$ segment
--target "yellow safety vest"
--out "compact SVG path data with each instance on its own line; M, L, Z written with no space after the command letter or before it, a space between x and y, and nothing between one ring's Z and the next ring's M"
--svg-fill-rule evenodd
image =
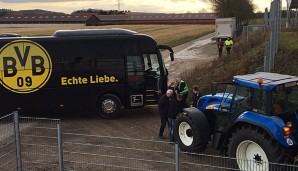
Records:
M227 47L231 47L233 45L233 41L231 40L226 40L225 43L226 48Z

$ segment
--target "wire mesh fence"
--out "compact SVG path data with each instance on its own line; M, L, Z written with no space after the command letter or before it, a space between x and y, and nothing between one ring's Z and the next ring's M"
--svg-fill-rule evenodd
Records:
M101 136L70 133L63 133L63 144L64 164L65 170L175 170L175 145L167 142L125 138Z
M245 36L247 44L250 41L251 37L254 37L256 33L257 34L259 35L257 36L263 37L264 34L266 30L265 29L265 25L246 25L248 26L243 26L243 30L242 34L244 38Z
M143 171L160 170L190 171L194 170L207 171L234 170L261 171L280 171L293 171L298 169L295 165L290 165L274 163L266 163L261 160L250 161L215 155L207 154L191 153L180 151L178 144L168 142L163 140L159 141L94 135L72 132L62 133L60 125L60 120L56 119L21 117L17 118L15 114L11 114L4 117L0 118L0 170L10 171L11 170L48 170L71 171L126 170L139 170Z
M12 114L10 114L1 118L0 119L0 170L4 170L8 171L12 170L16 170L17 166L16 152L15 138L14 123L14 115Z
M58 134L57 125L61 121L57 119L36 118L24 117L20 117L19 120L20 136L21 144L20 142L22 161L22 166L23 170L58 170L59 166L58 153Z

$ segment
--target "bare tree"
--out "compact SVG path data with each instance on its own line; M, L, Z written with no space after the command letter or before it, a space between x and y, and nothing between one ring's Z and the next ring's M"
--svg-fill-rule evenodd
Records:
M251 0L204 0L209 3L210 3L211 6L213 11L220 17L224 18L227 17L236 17L237 19L237 24L238 26L244 23L247 23L249 19L251 19L253 16L255 7Z

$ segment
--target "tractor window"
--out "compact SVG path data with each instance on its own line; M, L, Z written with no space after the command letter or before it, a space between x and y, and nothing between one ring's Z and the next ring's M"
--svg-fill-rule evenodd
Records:
M233 98L232 106L232 110L237 110L239 114L240 113L251 109L251 90L250 88L238 86L237 89L235 96Z
M298 102L298 86L294 87L289 87L278 90L273 91L272 94L272 102L271 113L273 114L277 114L295 110L297 110Z
M223 96L222 103L221 101L221 106L222 110L230 110L232 98L236 91L236 86L232 85L227 85L226 90Z
M266 92L258 89L253 89L252 92L252 97L251 102L252 110L255 112L262 114L266 114Z

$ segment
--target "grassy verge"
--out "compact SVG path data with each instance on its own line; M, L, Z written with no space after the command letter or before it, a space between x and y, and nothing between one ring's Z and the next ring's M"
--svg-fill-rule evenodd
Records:
M255 72L259 67L263 65L264 48L265 40L265 35L258 33L252 37L248 43L245 39L236 40L231 55L224 55L220 58L203 67L199 66L185 74L185 79L188 83L191 88L195 84L200 87L200 91L204 94L209 94L212 81L213 82L232 82L233 76L236 75L251 73Z
M238 75L247 74L256 72L259 68L263 66L264 54L266 35L255 34L257 35L252 36L248 43L244 40L240 40L234 45L231 56L224 55L221 59L215 60L211 63L203 67L199 66L185 74L185 79L188 83L191 88L195 84L200 87L202 94L209 94L212 81L213 82L232 82L233 76ZM279 52L275 59L275 67L273 72L285 74L298 75L298 34L291 32L282 32L282 36L281 41Z
M173 47L187 42L193 40L210 33L214 32L214 25L202 25L194 24L192 25L109 25L105 26L87 27L84 26L80 27L60 27L38 28L0 28L0 32L5 33L3 32L8 32L20 34L24 36L48 35L52 35L56 30L77 29L92 29L115 28L120 28L132 30L140 33L150 35L155 39L161 44L165 44Z
M294 75L298 76L298 42L298 32L296 31L293 31L289 32L282 32L282 35L280 45L279 52L275 59L275 66L273 70L273 72L276 72L286 74Z

